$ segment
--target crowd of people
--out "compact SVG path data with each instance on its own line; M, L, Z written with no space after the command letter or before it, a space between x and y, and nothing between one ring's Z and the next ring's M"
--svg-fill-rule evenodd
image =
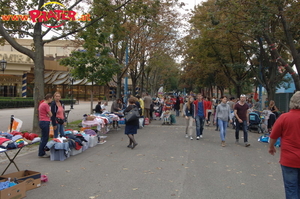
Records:
M219 131L222 148L226 146L226 134L229 124L233 125L235 129L235 134L236 144L239 144L239 132L243 129L244 146L249 148L248 137L249 115L252 111L263 117L264 131L270 133L269 153L273 155L277 152L274 145L278 138L281 137L281 151L280 162L282 170L285 189L286 194L286 198L300 198L300 136L299 132L300 126L300 90L292 96L290 103L290 111L282 116L275 104L274 100L265 100L265 109L261 111L261 105L257 99L256 100L243 94L236 99L232 97L228 100L227 96L223 96L218 99L215 98L205 97L200 93L196 95L192 94L185 96L175 96L151 97L147 92L142 96L130 96L126 105L121 98L114 101L109 112L123 112L125 116L136 107L139 113L138 118L126 123L125 129L124 133L128 136L129 141L128 148L134 149L138 144L135 138L138 129L145 124L145 120L149 120L149 124L154 119L162 120L165 115L172 110L178 118L182 114L186 120L185 137L194 140L193 134L197 140L203 138L204 125L211 126L211 119L216 128ZM50 157L45 153L44 148L49 138L49 127L51 122L54 129L54 137L64 136L64 125L66 121L64 106L62 102L60 93L56 92L53 96L51 94L47 94L39 107L39 123L41 130L41 140L38 155L41 157ZM106 101L103 105L100 101L95 108L95 114L99 114L108 109ZM114 124L118 127L118 123ZM140 118L143 118L141 123Z
M177 117L182 112L186 120L186 137L193 141L193 130L196 134L196 140L203 138L203 133L204 125L210 125L210 116L213 115L213 123L218 124L217 128L220 132L221 146L225 147L226 130L228 126L228 122L235 124L235 132L236 144L239 144L239 132L242 128L244 135L244 146L249 148L248 137L249 115L251 111L264 114L264 120L267 121L268 130L270 133L269 153L273 155L277 152L274 145L278 138L281 137L281 153L280 162L282 170L286 199L300 198L300 136L299 132L300 124L300 90L292 96L290 103L290 112L281 116L280 113L273 100L266 104L264 111L260 112L261 106L258 100L252 100L252 97L248 98L243 93L238 99L230 98L228 102L227 96L222 96L219 100L206 98L201 94L187 96L185 99L179 96L175 98L169 97L165 97L161 99L157 98L153 99L152 103L160 103L162 107L162 111L167 111L173 108ZM137 123L134 130L126 125L125 132L129 138L129 143L128 147L133 149L137 144L133 135L137 133ZM137 105L137 101L135 97L129 98L129 109ZM272 115L275 119L268 123ZM196 125L195 131L193 125L194 121ZM148 115L146 117L152 117Z
M181 115L185 117L186 121L186 138L193 140L194 138L198 140L203 138L203 134L204 126L210 126L212 122L216 126L215 130L220 132L221 146L225 147L226 145L225 141L227 129L231 124L235 130L236 143L239 143L239 131L243 130L244 145L247 147L251 145L248 142L249 112L255 112L259 114L259 119L263 114L262 125L263 132L270 132L276 120L280 115L279 111L272 99L268 104L266 99L264 111L259 111L261 108L261 104L258 99L255 99L251 96L247 98L247 96L243 94L236 99L232 97L228 99L225 95L218 99L215 97L206 97L201 94L191 94L187 96L174 96L170 95L162 96L156 96L152 98L148 93L145 93L141 96L130 96L130 99L135 99L135 104L141 111L142 125L138 125L141 127L147 121L151 122L153 120L164 120L171 115L173 109L176 117ZM124 102L123 97L114 101L111 107L111 112L115 112L124 111L127 106ZM95 108L96 113L101 113L102 111L101 101ZM193 130L193 124L195 121L195 129ZM193 131L195 132L195 137L193 137ZM170 122L172 124L171 119Z

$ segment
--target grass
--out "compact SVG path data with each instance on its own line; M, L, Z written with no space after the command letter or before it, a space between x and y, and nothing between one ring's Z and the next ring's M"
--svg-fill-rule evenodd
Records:
M68 129L79 130L80 132L80 128L82 128L77 125L81 124L82 120L77 120L72 122L71 122L66 125L65 129Z

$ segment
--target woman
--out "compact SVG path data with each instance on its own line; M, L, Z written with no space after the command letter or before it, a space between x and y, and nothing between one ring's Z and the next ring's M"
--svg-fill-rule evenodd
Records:
M209 126L210 124L210 117L212 113L212 105L213 107L210 97L208 97L206 98L207 102L207 112L208 112L207 116L208 114L206 122L206 126Z
M180 101L179 96L177 96L175 101L174 108L175 111L176 113L177 118L179 116L180 106Z
M58 137L58 133L60 133L60 137L62 137L64 136L64 132L65 116L65 107L62 101L61 100L61 95L59 92L55 92L54 95L54 101L51 102L51 108L52 116L51 118L52 124L54 131L54 138L56 138Z
M282 171L286 197L286 199L300 199L300 150L299 146L300 140L300 136L299 132L300 126L300 91L298 91L291 97L289 106L290 110L288 113L285 113L279 117L274 126L271 133L269 143L269 153L273 156L276 152L275 144L280 136L281 137L280 144L281 144L280 157L280 163Z
M221 145L223 147L227 146L225 144L225 142L226 133L228 122L228 120L229 118L231 123L232 121L232 116L231 114L229 105L227 103L227 98L226 96L222 96L221 99L221 103L217 106L216 110L215 119L217 119L220 131Z
M193 106L195 106L193 102L194 101L194 97L193 96L189 96L188 99L187 104L186 102L184 113L186 121L186 138L190 137L190 140L193 140L192 134L193 130L193 122L195 121L194 117L194 113L195 107Z
M276 120L279 116L278 110L279 111L275 104L275 101L274 100L270 100L269 108L271 111L271 112L275 114L276 118Z
M45 97L43 102L41 103L40 103L38 111L39 111L39 126L41 129L41 143L40 141L38 156L43 158L47 158L51 156L47 154L46 153L44 149L48 141L49 137L50 121L51 116L52 118L52 113L50 109L49 102L50 104L53 99L52 94L47 94Z
M248 98L247 103L250 109L254 108L253 107L253 103L251 98Z
M133 149L139 144L135 141L134 135L137 134L137 130L139 126L139 118L136 118L138 119L128 122L126 120L125 133L129 139L129 145L126 147ZM135 107L136 107L136 98L132 97L128 99L129 106L128 104L127 108L124 110L124 114L125 114Z

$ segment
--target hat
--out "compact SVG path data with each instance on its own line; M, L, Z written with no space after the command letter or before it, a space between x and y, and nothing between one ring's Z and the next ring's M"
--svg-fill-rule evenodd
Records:
M246 95L245 94L241 94L240 97L246 97Z

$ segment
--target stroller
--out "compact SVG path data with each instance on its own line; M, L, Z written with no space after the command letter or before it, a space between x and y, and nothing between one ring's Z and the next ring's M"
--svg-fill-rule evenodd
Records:
M160 117L160 114L162 110L161 111L162 108L159 104L158 105L154 105L153 110L154 108L154 112L153 119L155 119L155 120Z
M259 134L262 133L263 133L262 125L261 127L262 122L261 118L259 114L255 112L250 112L249 115L249 124L248 129L249 131L253 130L257 130Z

